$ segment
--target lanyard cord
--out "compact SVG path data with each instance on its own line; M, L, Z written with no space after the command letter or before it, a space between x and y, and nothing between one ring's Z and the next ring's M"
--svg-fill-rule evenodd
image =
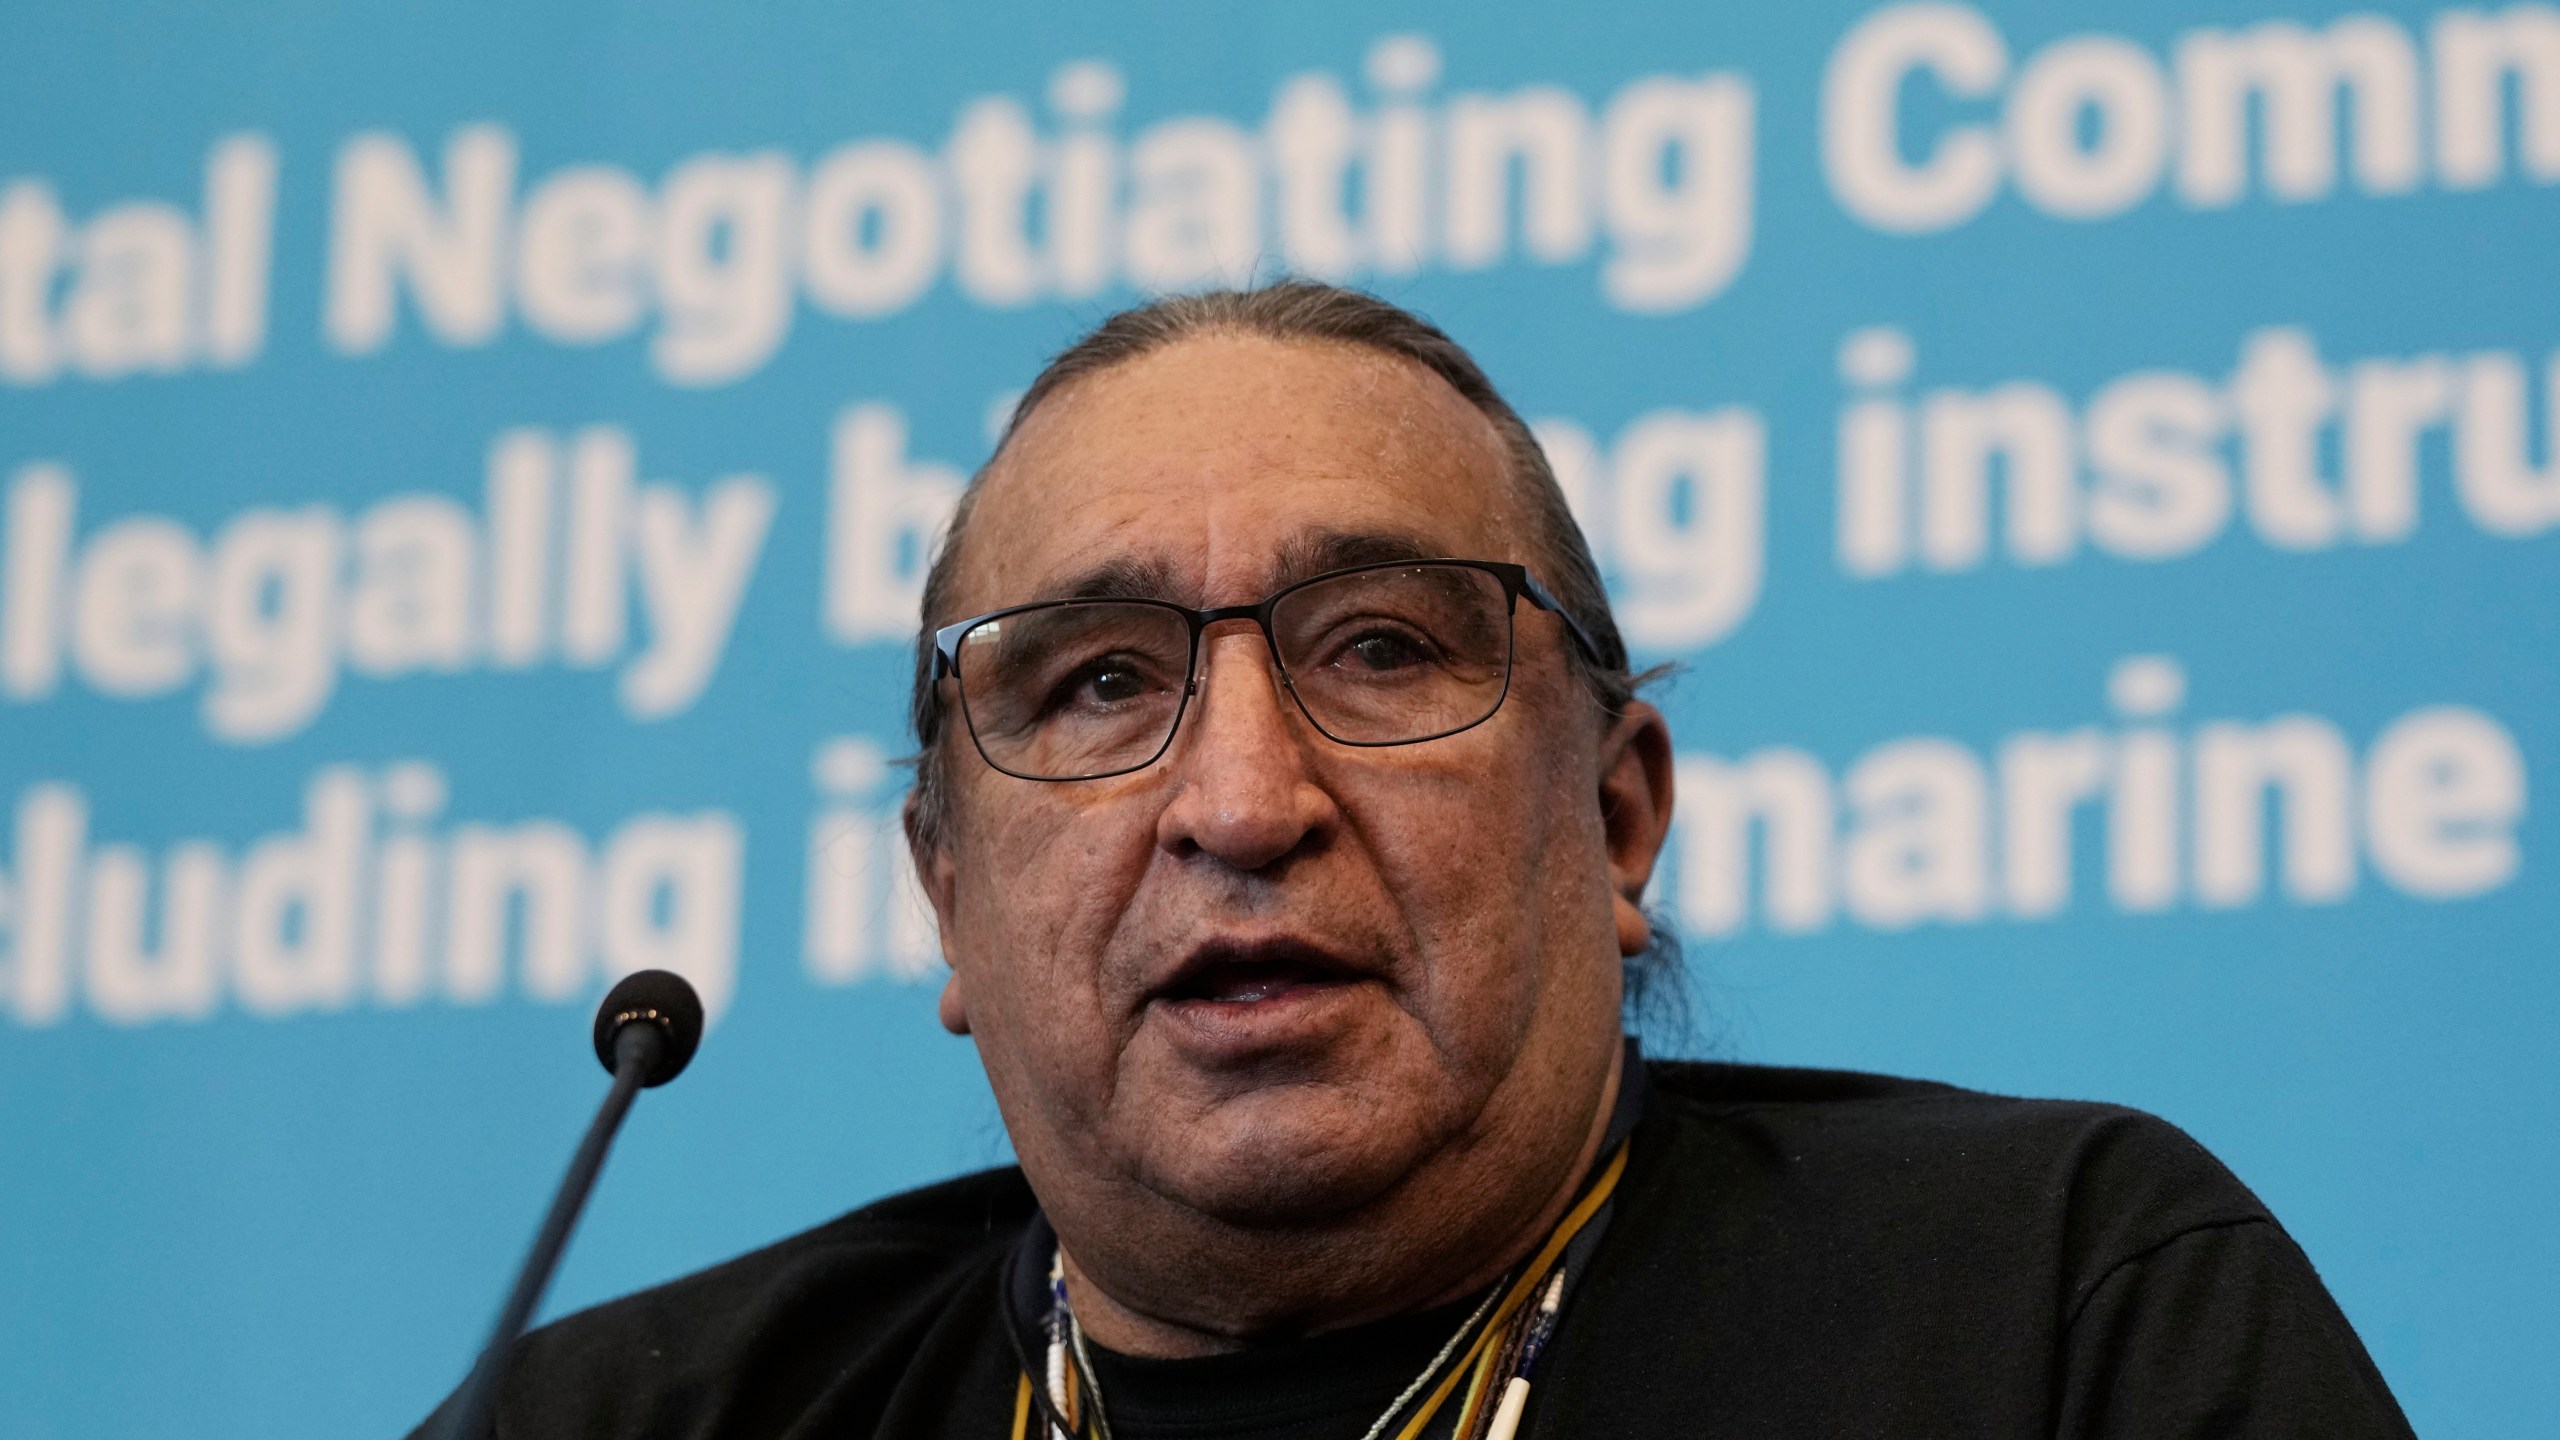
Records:
M1435 1374L1441 1380L1394 1440L1417 1440L1463 1378L1476 1371L1458 1426L1461 1439L1490 1419L1493 1434L1507 1440L1525 1402L1527 1373L1542 1353L1564 1291L1561 1258L1573 1239L1607 1203L1626 1167L1628 1146L1622 1141L1603 1171L1530 1260L1494 1288L1415 1381L1390 1406L1362 1440L1375 1440ZM1065 1310L1065 1333L1051 1345L1068 1351L1056 1396L1034 1381L1031 1363L1014 1325L1005 1326L1021 1362L1011 1432L1012 1440L1032 1440L1031 1419L1035 1408L1055 1440L1083 1440L1088 1416L1098 1440L1110 1440L1082 1331L1069 1310ZM1452 1367L1449 1355L1472 1333L1474 1338ZM1527 1326L1516 1336L1508 1333L1514 1319L1526 1319ZM1054 1302L1064 1311L1062 1282ZM1535 1299L1537 1308L1527 1316L1520 1314ZM1498 1403L1498 1414L1484 1408Z
M1394 1417L1405 1408L1449 1359L1460 1343L1486 1315L1499 1291L1499 1286L1489 1290L1485 1298L1423 1370L1390 1404L1361 1440L1378 1440Z
M1551 1268L1555 1266L1573 1238L1607 1201L1626 1167L1627 1145L1622 1142L1601 1176L1562 1222L1504 1295L1491 1320L1457 1366L1448 1372L1413 1418L1397 1435L1397 1440L1416 1440L1462 1376L1479 1364L1479 1356L1489 1363L1488 1343L1519 1310Z

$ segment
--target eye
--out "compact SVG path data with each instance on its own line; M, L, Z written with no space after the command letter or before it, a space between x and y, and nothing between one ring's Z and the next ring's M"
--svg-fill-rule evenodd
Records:
M1416 638L1404 632L1388 630L1373 630L1358 637L1345 646L1344 652L1348 660L1359 668L1375 672L1389 672L1424 663L1430 658L1427 650Z
M1105 711L1143 700L1155 687L1144 664L1125 656L1096 657L1066 672L1050 690L1041 713L1054 714L1071 711Z
M1121 703L1138 698L1146 689L1146 681L1134 668L1126 665L1107 663L1089 668L1081 678L1081 687L1096 703L1107 704Z

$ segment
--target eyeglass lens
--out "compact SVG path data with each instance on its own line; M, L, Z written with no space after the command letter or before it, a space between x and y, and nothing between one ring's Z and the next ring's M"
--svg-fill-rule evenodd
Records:
M1480 723L1500 704L1507 685L1511 651L1511 600L1497 576L1471 567L1427 564L1348 572L1288 591L1272 609L1270 627L1281 669L1306 716L1333 740L1358 745L1389 745L1433 738ZM1029 779L1093 778L1141 768L1164 750L1181 716L1193 657L1190 619L1179 610L1137 602L1069 601L989 619L966 632L955 649L963 707L979 748L996 768Z

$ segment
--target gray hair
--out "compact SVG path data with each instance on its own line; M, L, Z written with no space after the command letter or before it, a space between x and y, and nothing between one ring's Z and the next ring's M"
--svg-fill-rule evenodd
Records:
M1509 478L1528 511L1532 568L1563 608L1594 640L1596 658L1568 646L1572 662L1605 712L1621 715L1643 685L1661 672L1633 673L1597 565L1542 448L1528 427L1464 348L1424 317L1368 293L1312 281L1288 280L1246 290L1218 290L1163 297L1112 315L1052 359L1021 396L993 453L968 484L927 574L913 676L910 718L918 744L915 786L908 813L911 838L921 851L938 851L947 839L950 803L945 712L934 679L934 628L949 621L969 521L989 473L1038 408L1070 384L1188 338L1221 335L1342 344L1408 360L1437 375L1491 422L1505 453ZM1676 932L1656 923L1651 947L1628 963L1629 1001L1659 1004L1681 970Z

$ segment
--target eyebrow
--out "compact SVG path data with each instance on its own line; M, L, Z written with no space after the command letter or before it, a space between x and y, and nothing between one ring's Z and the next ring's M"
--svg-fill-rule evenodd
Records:
M1275 590L1330 571L1368 565L1443 558L1441 548L1426 545L1417 537L1399 532L1318 530L1294 537L1281 548Z
M1292 537L1281 545L1270 589L1275 591L1327 572L1369 565L1441 558L1441 548L1424 544L1418 537L1398 532L1319 529ZM1190 603L1199 598L1168 562L1150 557L1117 556L1071 574L1044 588L1039 600L1141 599Z
M1043 594L1041 599L1166 599L1174 593L1178 585L1171 566L1160 560L1125 556L1112 558L1066 577Z

